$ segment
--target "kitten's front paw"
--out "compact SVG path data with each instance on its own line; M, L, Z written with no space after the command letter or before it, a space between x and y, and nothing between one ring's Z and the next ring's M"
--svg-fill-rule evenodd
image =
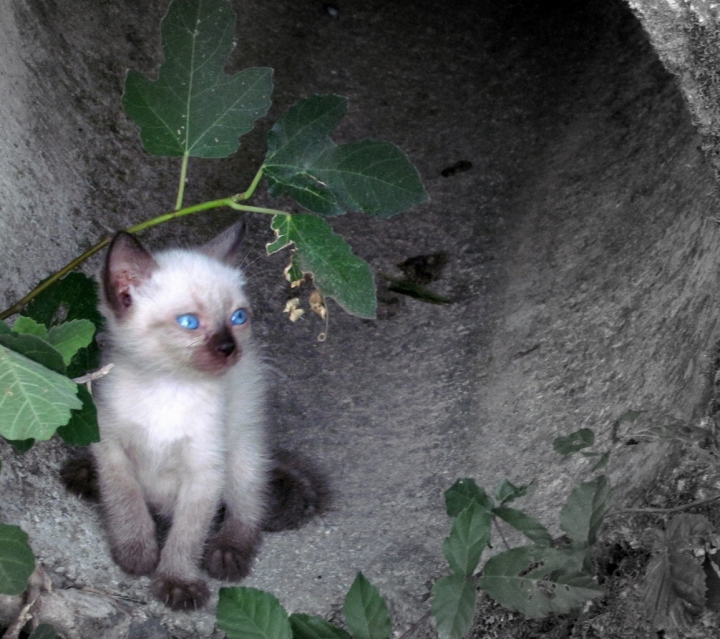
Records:
M155 569L159 560L159 551L157 543L154 538L146 541L134 540L117 545L112 548L112 556L116 563L126 572L132 575L137 576L150 575Z
M209 590L205 582L201 580L191 581L187 581L174 577L157 576L152 582L151 589L154 596L159 600L174 610L187 610L198 609L204 606L209 597Z
M258 552L261 540L260 530L239 524L222 527L218 534L211 538L208 542L203 561L203 567L210 576L217 579L229 581L239 581L246 577L250 572L253 561Z

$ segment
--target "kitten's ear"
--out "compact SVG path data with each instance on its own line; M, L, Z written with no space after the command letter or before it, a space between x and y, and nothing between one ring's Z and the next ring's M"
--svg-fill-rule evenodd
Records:
M123 316L132 303L131 289L136 288L144 281L149 278L157 266L152 256L134 236L125 232L120 232L115 235L110 245L102 273L102 287L105 300L110 307L118 317Z
M245 223L241 220L224 231L212 240L200 248L200 251L208 256L228 264L235 264L245 232Z

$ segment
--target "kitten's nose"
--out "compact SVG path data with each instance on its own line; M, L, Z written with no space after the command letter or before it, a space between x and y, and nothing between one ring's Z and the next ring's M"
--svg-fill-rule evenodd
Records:
M216 353L227 358L229 358L236 350L236 345L233 337L226 327L225 328L212 336L210 339L210 348Z

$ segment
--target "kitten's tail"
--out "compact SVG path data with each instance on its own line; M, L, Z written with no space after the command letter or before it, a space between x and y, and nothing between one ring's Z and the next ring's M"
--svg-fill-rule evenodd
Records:
M308 460L298 454L283 450L274 451L272 458L266 515L261 529L271 532L299 528L315 516L325 512L330 508L331 494L326 477ZM60 472L61 480L69 491L89 500L98 501L100 497L97 468L94 457L90 449L81 449L66 461Z

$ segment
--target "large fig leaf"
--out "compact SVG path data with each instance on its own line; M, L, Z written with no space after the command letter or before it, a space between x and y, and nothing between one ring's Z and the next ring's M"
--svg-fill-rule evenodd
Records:
M234 46L235 14L227 0L174 0L162 24L162 41L164 57L157 81L151 81L135 71L128 72L123 99L124 111L141 127L141 138L145 149L154 155L217 158L227 157L239 148L238 138L251 130L256 119L265 115L269 108L272 89L272 68L250 68L229 77L223 69Z
M347 99L333 95L317 95L299 102L278 120L268 135L268 151L264 165L264 174L268 179L272 196L289 195L306 208L321 215L338 215L350 210L363 212L370 215L387 218L429 199L417 170L401 150L392 144L373 140L365 140L337 146L329 136L345 114Z
M375 289L373 276L367 263L353 254L349 246L342 237L334 233L328 223L315 215L304 214L278 215L273 217L271 227L276 233L277 239L266 247L269 255L293 243L296 250L293 261L304 273L312 273L315 284L323 296L334 298L341 307L349 313L364 318L374 318L376 305Z
M42 440L49 439L58 427L68 423L71 409L79 409L83 406L77 395L77 386L71 380L0 344L0 435L11 440L23 440L31 438Z

